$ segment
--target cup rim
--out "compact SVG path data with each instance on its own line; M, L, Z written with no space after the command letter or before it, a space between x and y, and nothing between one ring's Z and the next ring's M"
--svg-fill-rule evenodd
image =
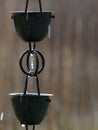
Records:
M27 11L27 13L51 13L55 14L55 11L42 11L44 12L36 11ZM13 14L14 13L25 13L25 11L21 11L23 10L19 11L9 11Z
M53 94L45 93L40 93L40 95L37 94L39 93L28 93L27 91L26 95L37 96L53 96ZM7 95L12 96L21 95L21 96L25 94L23 93L10 93Z

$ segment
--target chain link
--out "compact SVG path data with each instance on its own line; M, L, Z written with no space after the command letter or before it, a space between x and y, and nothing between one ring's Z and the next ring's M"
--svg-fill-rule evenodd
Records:
M37 50L36 49L36 44L34 41L33 48L32 50L31 42L29 42L29 50L27 50L24 52L23 53L20 57L19 64L22 71L26 76L25 83L25 85L23 93L26 95L27 90L28 86L28 81L29 77L35 77L36 80L37 92L39 96L40 94L39 81L38 74L42 72L41 71L44 69L45 63L44 56ZM26 57L26 69L24 68L23 63L24 57ZM41 64L39 67L39 61L40 63L41 61L40 65ZM35 64L34 62L35 60Z

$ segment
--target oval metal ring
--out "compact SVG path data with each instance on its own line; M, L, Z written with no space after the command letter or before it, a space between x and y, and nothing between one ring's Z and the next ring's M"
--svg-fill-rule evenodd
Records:
M24 52L23 53L20 58L19 63L21 69L24 74L31 76L35 76L41 72L44 68L45 64L45 61L43 56L39 51L35 50L28 50ZM35 56L36 66L34 73L32 70L30 73L29 60L30 54L33 54ZM27 54L27 60L26 61L28 70L26 71L23 66L23 59L26 54ZM40 56L42 64L40 68L39 67L39 58L38 57Z

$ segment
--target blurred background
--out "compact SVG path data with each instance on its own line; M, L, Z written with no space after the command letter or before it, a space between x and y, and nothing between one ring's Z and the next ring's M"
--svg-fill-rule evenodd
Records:
M41 92L48 93L53 93L52 102L51 102L47 116L43 122L35 128L38 130L98 130L98 68L98 1L96 0L42 0L43 8L44 11L55 11L56 18L51 23L51 38L46 37L45 39L37 44L37 49L45 56L46 64L44 71L39 75ZM11 11L23 11L25 7L25 0L0 0L0 113L4 112L4 117L3 121L0 121L0 130L24 130L16 119L11 106L10 98L8 93L13 92L22 92L24 87L25 77L21 71L18 64L21 53L28 48L27 43L23 42L17 35L11 17ZM38 11L39 9L37 0L30 0L29 10ZM32 92L36 92L34 81L32 77L30 80L29 90L28 91Z

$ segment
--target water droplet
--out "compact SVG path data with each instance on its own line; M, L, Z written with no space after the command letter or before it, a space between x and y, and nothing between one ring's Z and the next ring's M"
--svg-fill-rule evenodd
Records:
M48 38L50 38L50 37L51 33L50 35L51 29L50 25L48 25Z
M32 53L30 56L30 68L32 72L34 68L34 55Z
M20 125L23 127L25 127L25 124Z
M0 116L0 119L2 122L4 115L3 111Z

